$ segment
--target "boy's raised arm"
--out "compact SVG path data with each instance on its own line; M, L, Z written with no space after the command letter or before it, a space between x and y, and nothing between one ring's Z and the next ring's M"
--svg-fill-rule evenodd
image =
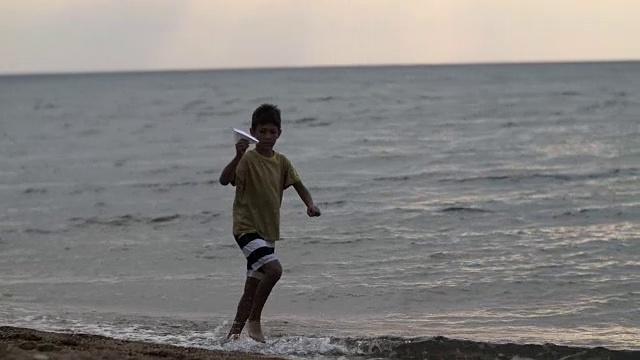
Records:
M316 217L322 215L319 209L314 203L311 194L301 181L296 182L292 185L296 191L307 208L307 212L308 216L312 217Z
M223 170L220 176L219 180L220 184L225 186L229 184L234 179L235 175L235 171L239 162L249 146L249 141L242 139L236 143L236 155Z

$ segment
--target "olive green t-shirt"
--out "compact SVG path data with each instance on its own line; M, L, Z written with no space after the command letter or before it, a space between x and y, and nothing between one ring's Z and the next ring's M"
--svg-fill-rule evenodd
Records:
M251 232L257 232L267 240L278 240L280 236L280 209L284 190L300 180L299 176L288 159L282 154L274 151L273 157L265 157L254 149L246 152L240 161L236 169L235 176L232 182L236 187L236 192L233 207L233 235L239 235Z

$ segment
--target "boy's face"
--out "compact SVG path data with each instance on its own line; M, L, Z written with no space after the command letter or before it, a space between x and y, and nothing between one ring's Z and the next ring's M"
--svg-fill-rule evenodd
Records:
M281 133L281 131L276 125L272 124L260 124L251 129L251 134L259 140L259 142L256 147L262 150L272 150L275 144Z

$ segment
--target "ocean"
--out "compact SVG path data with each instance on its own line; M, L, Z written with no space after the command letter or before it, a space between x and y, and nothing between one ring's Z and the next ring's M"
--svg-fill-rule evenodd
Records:
M530 343L640 350L640 62L310 68L3 76L0 85L0 324L45 330L70 331L212 349L323 359L386 357L392 345L442 337L494 343ZM253 109L266 102L280 106L284 130L275 148L290 158L323 214L311 219L294 190L286 190L282 207L281 239L275 247L285 272L264 309L265 345L244 337L234 343L224 341L242 291L246 263L231 234L234 188L218 184L219 173L235 154L232 127L248 129Z

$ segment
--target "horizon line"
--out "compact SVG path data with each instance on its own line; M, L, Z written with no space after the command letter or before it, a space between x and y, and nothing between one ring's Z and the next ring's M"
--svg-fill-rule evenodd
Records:
M369 64L324 64L310 65L274 66L221 67L203 68L169 68L147 69L125 69L103 70L59 71L25 72L6 73L0 72L0 77L55 76L84 75L106 75L129 74L194 72L237 71L261 71L265 70L328 69L369 68L381 67L385 68L398 67L436 67L459 66L485 66L508 65L534 65L573 64L577 65L582 64L627 63L633 63L640 62L640 59L603 59L599 60L542 60L520 61L503 61L469 62L417 63L391 63Z

